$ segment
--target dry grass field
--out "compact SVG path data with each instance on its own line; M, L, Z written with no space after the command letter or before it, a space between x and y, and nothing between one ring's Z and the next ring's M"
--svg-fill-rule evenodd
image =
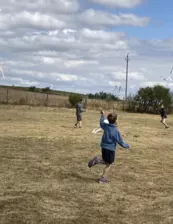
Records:
M159 116L138 114L128 114L123 112L119 112L119 128L125 140L130 144L131 148L129 151L118 147L116 154L116 163L112 168L110 178L110 183L103 185L97 183L97 179L102 170L102 165L89 169L87 166L88 160L100 152L99 144L102 133L95 135L91 133L92 129L98 127L99 114L95 111L89 111L84 114L83 129L74 129L73 126L75 121L74 110L62 109L14 106L0 106L0 224L7 224L94 224L161 224L173 224L173 117L169 116L168 122L170 129L165 130L159 122Z

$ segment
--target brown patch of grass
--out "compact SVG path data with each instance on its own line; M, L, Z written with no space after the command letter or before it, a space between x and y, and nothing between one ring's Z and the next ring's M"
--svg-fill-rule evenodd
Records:
M0 223L5 224L18 224L27 223L31 224L74 223L91 223L128 224L173 223L173 181L172 177L173 173L173 153L172 128L165 130L159 121L159 116L130 114L119 112L119 128L124 138L131 146L131 150L127 151L118 147L116 155L116 163L111 170L110 183L106 185L100 185L96 181L100 174L102 167L100 166L89 169L87 166L88 160L101 151L99 147L101 134L93 135L90 131L98 126L99 114L93 111L89 111L84 114L83 129L74 129L75 115L74 110L63 109L37 108L33 108L13 106L2 106L0 110L0 201ZM173 123L172 116L169 116L168 122L172 127Z

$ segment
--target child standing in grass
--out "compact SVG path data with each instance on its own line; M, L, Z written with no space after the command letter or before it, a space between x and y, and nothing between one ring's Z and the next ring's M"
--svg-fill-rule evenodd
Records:
M101 111L100 123L100 127L103 129L104 133L102 137L101 145L102 151L102 158L100 158L97 156L95 156L90 162L89 160L88 167L90 168L95 165L99 164L103 164L107 166L103 169L103 172L99 180L99 183L106 183L107 181L108 174L110 170L111 166L114 162L115 158L115 154L116 148L117 143L124 148L129 148L129 145L125 143L124 142L116 126L117 116L117 114L111 114L113 113L108 114L107 118L110 124L104 123L105 117L104 111Z
M83 109L83 104L82 106L83 102L83 99L80 99L80 103L79 101L75 106L76 110L76 117L77 121L74 127L76 128L79 123L79 128L83 127L82 126L82 112L85 112L87 110Z

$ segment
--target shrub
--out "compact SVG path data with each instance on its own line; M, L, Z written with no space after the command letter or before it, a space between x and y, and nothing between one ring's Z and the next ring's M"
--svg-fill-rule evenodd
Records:
M36 91L36 87L35 86L31 86L30 88L29 86L29 91L34 92Z
M68 100L70 104L74 107L76 103L78 103L82 97L80 94L71 94L70 93L69 98Z

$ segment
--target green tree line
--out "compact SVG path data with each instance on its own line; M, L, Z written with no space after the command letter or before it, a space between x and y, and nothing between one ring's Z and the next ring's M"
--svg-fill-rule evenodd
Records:
M165 106L169 112L173 112L173 94L170 89L165 87L161 85L156 85L152 87L142 87L138 90L136 94L132 95L129 95L127 101L125 105L125 110L133 112L134 112L157 113L161 105ZM90 93L86 95L84 94L69 93L68 95L69 97L69 101L73 106L78 102L80 98L91 99L105 100L107 101L111 100L112 101L118 101L119 99L119 94L120 90L117 92L114 93L116 94L104 92L103 91L96 93ZM40 92L53 94L54 91L52 90L48 87L45 88L41 89L40 88ZM34 91L32 92L38 91L36 87L32 86L29 89L29 91Z
M119 100L118 96L115 95L111 93L107 93L102 91L101 92L92 94L93 93L91 93L87 95L88 97L88 99L92 99L105 100L115 100L115 101Z
M154 113L158 113L158 110L162 104L163 105L167 108L168 111L172 111L173 95L173 94L170 89L160 85L156 85L152 87L150 87L140 88L137 93L133 96L129 96L128 100L128 105L127 110L131 111L144 112Z

